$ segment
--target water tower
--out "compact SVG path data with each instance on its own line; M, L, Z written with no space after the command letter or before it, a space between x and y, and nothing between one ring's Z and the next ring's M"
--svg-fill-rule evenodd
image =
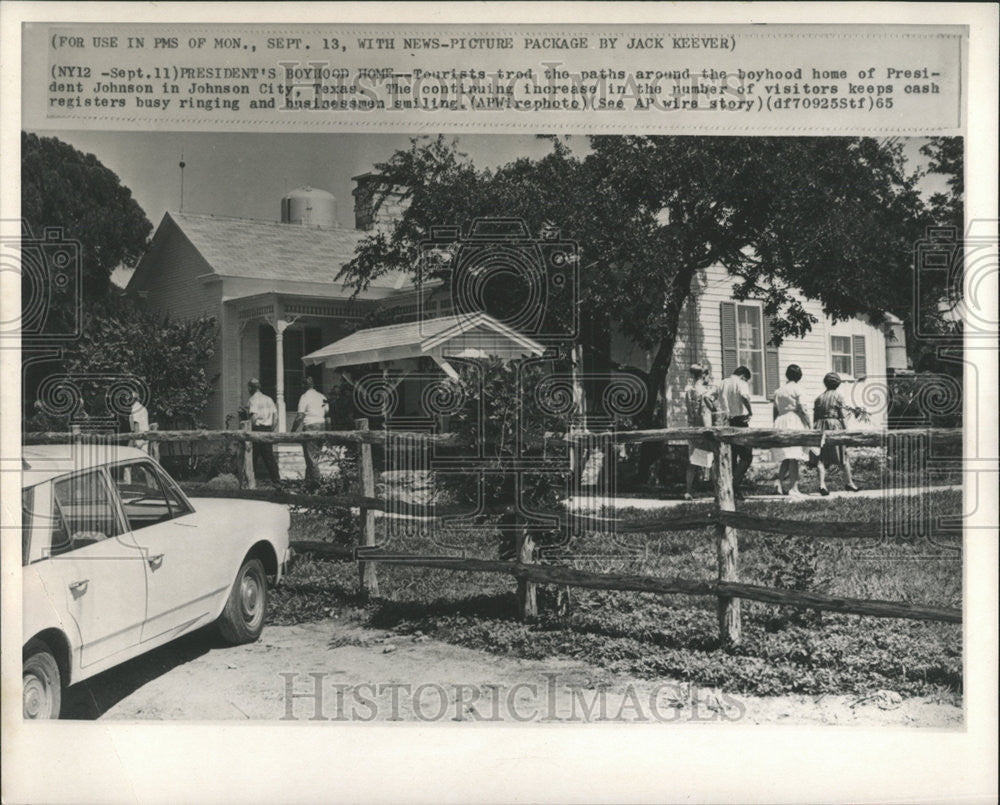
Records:
M282 223L321 228L335 228L337 224L337 204L336 199L331 193L308 186L302 186L286 194L281 201L281 219Z

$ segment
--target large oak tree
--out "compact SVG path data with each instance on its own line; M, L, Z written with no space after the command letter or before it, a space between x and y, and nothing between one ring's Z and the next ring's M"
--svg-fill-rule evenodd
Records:
M79 241L83 274L82 287L85 300L99 299L111 289L110 276L116 267L133 267L143 252L152 227L143 210L115 173L106 167L92 154L85 154L58 139L21 132L21 215L34 237L41 238L46 228L60 228L65 239Z
M699 270L722 264L732 277L735 297L762 299L766 313L774 317L773 339L804 335L816 321L802 305L803 296L821 301L825 313L837 320L863 314L877 323L887 311L905 315L910 303L913 247L929 222L914 172L908 172L899 141L864 138L592 136L583 154L575 154L565 142L553 139L553 152L539 160L519 159L495 170L478 169L446 139L418 140L376 168L382 177L376 199L402 194L404 212L393 227L372 232L340 275L360 288L389 269L415 271L432 225L467 225L478 216L512 216L524 219L534 234L552 225L579 244L581 275L580 304L591 359L609 358L610 329L616 328L655 356L644 378L651 394L639 423L651 425L676 342L681 310ZM442 261L435 270L446 279L450 264Z

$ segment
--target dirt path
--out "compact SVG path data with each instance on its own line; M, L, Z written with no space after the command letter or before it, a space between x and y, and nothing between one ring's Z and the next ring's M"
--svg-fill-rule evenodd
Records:
M198 632L67 690L63 716L77 719L294 720L368 721L373 720L538 722L619 720L676 723L734 723L880 725L962 728L962 709L920 697L899 702L888 692L861 702L858 697L824 696L747 697L689 686L683 683L629 679L571 660L533 661L498 657L417 636L400 636L330 620L312 624L268 627L259 643L235 648L220 648L210 634Z

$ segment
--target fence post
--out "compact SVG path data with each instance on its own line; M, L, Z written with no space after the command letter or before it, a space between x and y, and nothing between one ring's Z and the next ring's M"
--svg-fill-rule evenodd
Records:
M241 440L239 443L240 469L240 487L247 489L255 489L254 453L253 446L251 442ZM240 423L240 430L245 431L252 431L252 424L251 420L245 420Z
M717 511L735 511L735 501L732 470L732 449L730 443L716 440L714 448L716 472L715 477L715 498ZM719 523L715 526L717 552L718 582L739 581L738 553L738 533L736 529ZM741 603L739 598L720 595L718 599L718 614L721 644L727 648L738 645L741 640Z
M362 494L368 497L374 497L375 491L374 470L371 444L362 442L359 446L360 462L359 468L362 490ZM361 597L367 600L379 595L376 566L374 562L359 561L359 580ZM376 546L375 514L373 510L363 508L360 510L361 530L359 543L363 547L372 547ZM369 431L369 422L367 418L355 419L355 426L358 431Z
M518 576L517 583L517 589L518 611L520 620L525 621L534 619L538 616L537 597L537 583ZM532 564L534 560L534 544L523 517L517 514L515 518L516 530L516 561L520 564Z

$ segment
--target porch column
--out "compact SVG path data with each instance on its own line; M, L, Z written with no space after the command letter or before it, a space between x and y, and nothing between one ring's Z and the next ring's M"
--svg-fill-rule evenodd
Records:
M286 320L278 319L275 324L276 366L276 405L278 413L278 421L275 430L283 432L286 428L286 409L284 391L283 333L290 323Z

